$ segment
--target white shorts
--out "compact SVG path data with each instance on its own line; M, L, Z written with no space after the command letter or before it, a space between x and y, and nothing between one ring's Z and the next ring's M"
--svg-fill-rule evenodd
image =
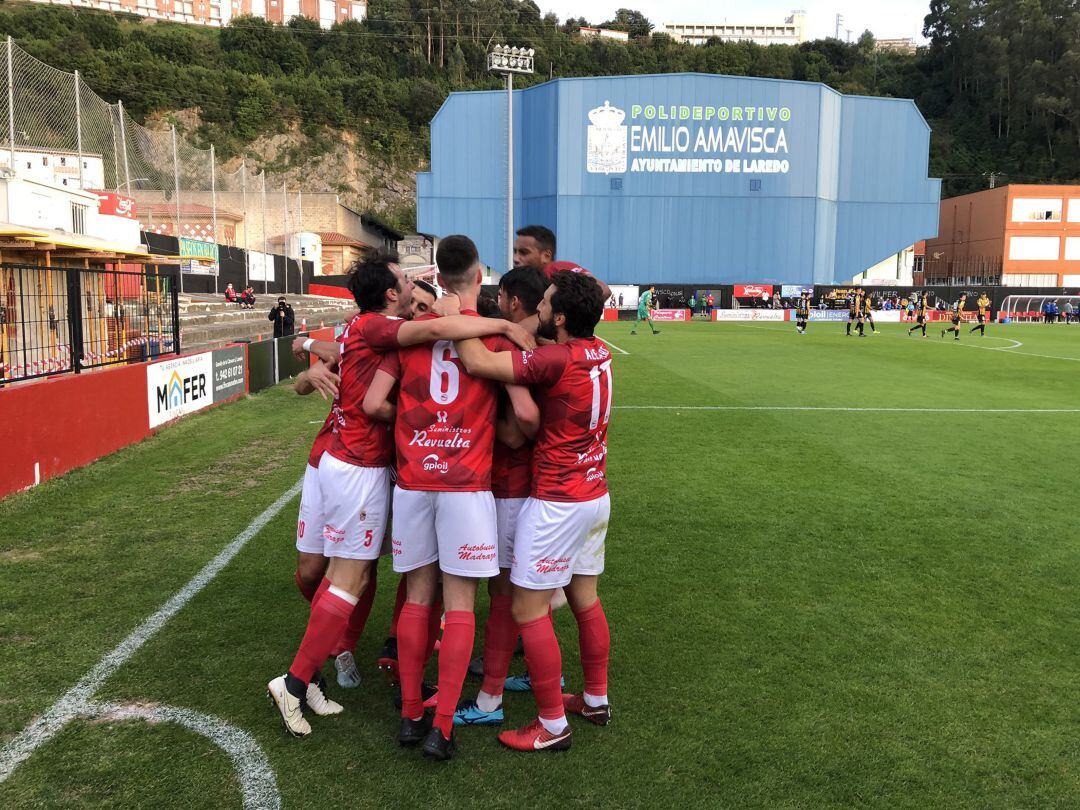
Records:
M305 470L298 517L296 537L296 547L299 552L322 555L324 546L322 534L324 523L322 496L318 480L318 469L308 464Z
M518 517L511 577L514 584L527 589L542 590L564 587L569 583L573 574L597 575L603 571L604 547L610 514L610 500L607 494L588 502L555 502L528 498Z
M498 554L498 564L500 569L509 569L512 565L514 545L518 516L527 498L495 498L496 513Z
M363 467L346 463L325 452L321 459L318 471L319 487L322 497L324 519L322 532L323 554L327 557L366 560L376 560L380 555L389 518L390 494L390 471L388 467Z
M490 491L459 492L442 492L407 490L395 486L393 500L394 521L393 532L393 566L396 573L404 573L438 561L442 572L459 576L480 578L497 576L499 565L496 537L496 516L495 501Z

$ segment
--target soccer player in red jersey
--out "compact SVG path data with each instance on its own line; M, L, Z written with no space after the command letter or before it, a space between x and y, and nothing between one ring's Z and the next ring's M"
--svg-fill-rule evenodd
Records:
M582 273L557 272L539 306L539 336L557 341L530 352L490 352L480 341L460 341L457 350L469 373L505 382L531 385L540 402L543 418L534 450L532 493L519 514L511 571L514 587L512 611L524 641L526 659L539 712L538 719L520 730L500 732L499 741L515 751L562 750L571 745L571 731L564 714L567 710L603 726L611 716L606 687L610 640L606 618L597 595L597 580L603 566L603 547L610 511L606 480L607 431L612 401L611 355L606 345L593 335L605 300L597 281ZM583 695L561 695L561 655L548 610L554 589L563 586L578 624L585 689Z
M410 309L412 284L388 257L376 256L357 264L348 282L360 311L341 336L340 349L326 359L339 362L340 386L332 410L334 418L333 435L319 463L318 482L322 497L324 556L331 558L325 576L313 599L307 630L288 673L271 681L267 690L277 707L287 730L295 736L305 736L312 731L302 712L303 701L317 713L335 713L341 710L321 712L317 693L322 691L315 677L327 657L350 631L359 634L371 605L362 601L382 546L390 505L390 465L394 452L393 435L385 423L370 419L361 409L366 390L382 358L379 352L424 342L499 334L514 336L521 345L532 345L531 336L506 321L459 316L409 322L401 318Z
M497 725L503 722L502 698L519 631L512 617L510 570L518 516L531 490L531 470L533 443L540 421L523 424L505 402L500 402L501 413L496 428L492 473L492 489L496 507L499 574L487 582L490 601L489 614L484 630L483 654L475 664L482 666L483 683L476 699L461 703L455 714L454 725ZM503 315L518 324L533 317L548 285L544 272L528 267L518 267L503 275L499 281L498 306Z
M549 280L553 273L559 270L575 268L573 272L587 272L574 263L555 261L557 243L555 233L543 225L528 225L516 231L513 254L514 267L530 267L544 271ZM603 281L597 280L606 301L611 295L610 288Z
M322 497L318 482L318 467L324 451L332 438L335 419L332 409L315 438L305 470L297 526L296 544L298 555L295 579L301 593L307 601L311 602L326 571L328 559L324 554ZM375 575L378 567L372 567L372 580L356 610L351 614L349 627L337 649L333 651L338 684L345 689L359 686L360 678L354 656L355 648L375 595ZM297 393L303 396L318 391L325 397L336 398L339 378L334 372L338 363L327 365L317 361L299 374L294 386ZM422 281L415 283L410 300L410 319L430 312L436 298L434 288ZM305 343L308 336L302 336L293 341L293 351L301 360L306 358ZM331 349L340 353L339 339Z
M450 340L398 351L397 369L384 362L369 395L369 413L376 385L388 389L396 375L400 380L395 428L398 457L398 477L394 492L393 556L395 570L408 575L408 595L398 623L399 668L403 699L399 744L413 745L422 741L424 756L446 760L454 754L453 719L472 649L475 633L474 602L478 579L498 575L495 504L490 487L496 411L497 384L465 374ZM440 285L457 295L463 317L478 317L475 310L483 274L475 245L465 236L450 236L442 239L436 255ZM445 610L445 624L439 656L438 704L433 720L423 710L420 690L428 623L440 570ZM515 409L533 407L532 419L539 419L526 388L511 386L508 392Z

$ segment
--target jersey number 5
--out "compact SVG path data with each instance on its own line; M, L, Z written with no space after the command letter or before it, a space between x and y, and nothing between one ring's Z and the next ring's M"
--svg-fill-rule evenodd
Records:
M452 341L441 340L434 342L432 350L432 360L429 391L433 401L439 404L449 404L457 398L459 392L460 374L458 367L453 361L459 356Z
M592 384L592 399L590 425L589 430L595 430L600 422L601 390L600 379L602 375L606 380L607 400L602 422L605 426L609 422L612 402L612 388L611 359L591 368L589 373Z

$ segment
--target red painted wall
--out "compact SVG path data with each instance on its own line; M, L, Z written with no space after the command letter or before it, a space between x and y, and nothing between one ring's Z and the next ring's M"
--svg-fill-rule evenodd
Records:
M339 298L350 300L354 299L351 292L347 288L323 284L311 283L308 289L308 294Z
M62 474L143 439L148 435L147 374L144 363L11 386L0 392L0 488L0 497L35 484L35 462L42 481Z

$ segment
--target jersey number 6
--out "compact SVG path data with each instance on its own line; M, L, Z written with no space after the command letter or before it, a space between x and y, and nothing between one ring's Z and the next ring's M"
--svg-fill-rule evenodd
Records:
M458 366L452 361L459 356L452 341L440 340L433 344L429 392L433 401L442 405L451 403L458 397L460 379Z

